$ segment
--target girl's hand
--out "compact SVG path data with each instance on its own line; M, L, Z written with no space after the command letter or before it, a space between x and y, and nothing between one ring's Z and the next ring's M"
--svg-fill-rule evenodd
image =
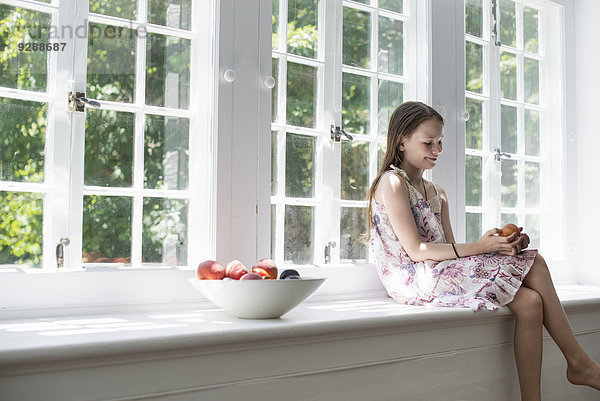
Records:
M484 252L482 253L496 253L513 256L521 252L522 246L522 239L519 233L515 232L507 237L501 237L495 234L502 233L502 229L495 228L488 231L478 240Z
M526 249L530 243L530 239L527 233L522 233L523 229L523 227L519 227L519 229L521 240L521 250Z

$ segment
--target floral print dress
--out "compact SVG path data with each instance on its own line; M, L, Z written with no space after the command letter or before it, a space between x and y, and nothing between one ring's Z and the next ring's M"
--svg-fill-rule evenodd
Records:
M482 308L494 310L511 302L533 263L538 250L524 250L519 255L513 256L491 253L440 261L427 260L423 262L413 262L405 251L393 230L385 208L373 198L370 250L377 267L379 276L390 297L404 304L461 307L477 310ZM415 222L423 242L445 243L446 241L441 221L441 201L436 187L436 196L427 201L410 183L406 172L392 165L394 172L402 177L409 190L410 203Z

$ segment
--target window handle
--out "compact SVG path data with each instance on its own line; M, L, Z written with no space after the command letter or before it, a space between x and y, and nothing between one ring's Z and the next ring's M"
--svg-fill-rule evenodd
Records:
M330 127L331 141L334 142L341 142L342 140L342 136L343 136L348 140L352 141L353 137L349 134L348 134L344 131L338 126L331 125Z
M335 248L336 247L336 243L335 241L331 241L326 244L324 251L324 260L325 264L327 264L331 263L331 248Z
M499 161L502 159L510 159L511 157L512 156L504 152L501 152L499 148L495 148L494 151L494 159L495 161Z
M68 91L68 109L71 113L73 111L80 112L84 112L86 104L92 107L100 108L102 106L99 102L92 100L86 98L84 92L77 92L73 93L73 91Z
M70 243L70 239L68 238L61 238L56 248L56 252L57 266L59 268L64 267L64 247L69 245Z
M501 47L501 43L499 39L498 30L499 22L497 6L497 0L492 0L491 17L492 15L492 41L497 47Z

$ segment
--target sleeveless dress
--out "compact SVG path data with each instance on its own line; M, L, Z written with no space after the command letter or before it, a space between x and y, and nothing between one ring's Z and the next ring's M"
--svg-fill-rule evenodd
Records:
M376 264L379 276L390 297L401 303L413 305L425 305L494 310L511 302L533 263L538 250L525 250L515 256L511 256L491 253L440 261L427 260L423 262L413 262L405 251L393 230L385 208L373 198L372 205L370 252ZM445 243L446 241L441 221L441 200L437 191L435 197L428 201L410 184L408 176L404 170L391 165L392 170L403 179L408 188L412 213L421 238L423 242Z

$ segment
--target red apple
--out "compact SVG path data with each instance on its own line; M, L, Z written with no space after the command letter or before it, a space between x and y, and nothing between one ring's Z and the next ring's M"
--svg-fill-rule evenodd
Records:
M262 258L257 264L253 266L252 271L261 275L265 279L276 279L278 275L278 270L276 265L273 260L266 258Z
M200 280L208 279L211 280L220 280L224 278L225 274L225 269L222 265L217 262L213 260L205 260L198 265L197 272L197 278Z
M246 267L238 260L231 260L227 265L225 271L225 276L233 279L238 280L245 274L249 272L248 271Z
M240 280L261 280L262 278L259 274L253 273L247 273L242 276L241 276Z
M518 234L519 230L518 227L514 224L510 223L503 226L502 233L498 234L503 237L507 237L511 235L513 232L517 232Z

